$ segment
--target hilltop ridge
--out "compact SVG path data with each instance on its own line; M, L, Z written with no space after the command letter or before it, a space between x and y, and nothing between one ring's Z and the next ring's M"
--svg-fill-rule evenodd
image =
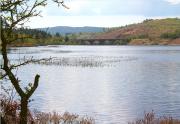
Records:
M68 30L69 34L64 35L57 33L54 32L54 34L50 33L44 28L45 31L34 29L17 29L16 33L17 33L19 37L26 35L33 38L31 38L19 40L15 42L14 42L13 46L28 46L49 45L180 45L180 18L169 18L165 19L154 19L156 20L150 19L145 20L141 23L133 24L120 27L110 28L106 28L88 27L81 27L82 31L85 28L86 32L82 32L76 33L79 31L80 27L76 30L78 28L76 27L73 28L75 29L70 32L77 32L75 33L70 33ZM96 31L95 32L96 28L101 32ZM72 28L71 26L70 29ZM89 31L91 30L92 32Z
M101 27L93 27L89 26L79 27L62 26L56 26L54 27L40 28L37 29L39 30L46 31L52 34L54 34L58 33L62 35L69 34L75 34L83 32L84 33L94 33L103 32L105 28Z
M169 44L171 45L180 44L180 19L178 18L168 18L166 19L158 19L154 20L152 19L148 19L144 21L141 23L128 25L126 26L114 28L111 28L109 31L96 35L95 38L100 39L118 39L121 37L123 37L129 39L129 40L128 44L133 45L142 45L140 44L148 45L152 45L157 44L164 45Z

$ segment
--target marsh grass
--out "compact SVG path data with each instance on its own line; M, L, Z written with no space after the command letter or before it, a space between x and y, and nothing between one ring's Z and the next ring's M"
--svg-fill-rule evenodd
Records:
M86 116L82 116L82 117L76 114L72 114L68 112L63 113L65 114L60 114L57 112L51 112L47 113L38 111L37 110L31 111L29 109L28 114L28 124L95 124L95 120L93 118ZM1 118L1 122L5 121L6 124L19 124L19 114L20 106L19 102L8 100L10 99L1 99L1 109L0 114Z
M95 124L95 120L93 118L86 116L80 116L76 114L68 113L70 112L65 112L64 114L60 114L57 112L48 112L50 113L41 112L37 110L31 111L29 109L28 114L28 124ZM3 95L1 95L0 101L1 109L0 113L1 119L1 124L3 124L3 122L4 120L6 124L18 124L20 119L19 118L20 103ZM173 117L165 116L161 117L157 117L154 112L155 111L151 111L153 112L145 113L143 118L139 119L134 120L136 121L128 122L128 124L180 124L180 119L174 119ZM111 124L111 120L109 120L109 123ZM121 124L120 121L119 124Z
M48 113L41 112L35 111L34 118L35 118L34 120L34 124L95 124L95 123L94 119L86 116L82 117L80 117L80 116L76 114L72 114L68 112L66 112L63 114L62 115L56 112Z
M140 119L138 119L132 122L128 122L128 124L180 124L180 120L178 119L173 119L172 117L166 116L161 117L157 117L153 111L152 112L146 113L144 114L144 118Z

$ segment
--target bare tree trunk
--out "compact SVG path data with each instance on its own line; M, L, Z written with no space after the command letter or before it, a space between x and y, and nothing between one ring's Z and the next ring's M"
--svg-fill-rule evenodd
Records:
M25 97L21 97L21 105L20 118L20 124L27 124L27 120L28 106L28 99Z
M21 103L20 120L20 124L27 124L28 106L28 101L38 86L40 76L38 75L35 76L34 82L31 87L29 85L28 90L24 91L20 86L18 77L14 74L12 70L22 65L28 64L30 62L28 61L24 62L24 64L16 65L11 65L8 58L7 47L9 45L14 41L19 40L17 39L22 39L20 35L20 37L16 37L16 34L14 29L18 28L20 26L24 26L24 24L29 18L39 16L40 12L35 9L39 7L43 7L47 4L47 0L43 0L39 1L40 0L34 0L33 2L29 2L29 0L1 0L1 13L0 22L1 28L0 35L1 33L0 44L0 48L3 59L3 67L0 68L4 70L5 72L5 76L8 76L12 84L17 92L21 98ZM64 5L64 1L58 0L51 0L53 1L59 5L61 4L65 8L69 9L68 7Z

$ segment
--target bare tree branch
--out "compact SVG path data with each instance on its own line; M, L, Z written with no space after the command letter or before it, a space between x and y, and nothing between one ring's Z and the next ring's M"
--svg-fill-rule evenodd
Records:
M40 16L41 11L37 11L38 6L39 7L46 6L47 2L47 0L1 0L0 3L0 7L1 15L0 19L1 27L1 52L3 59L3 67L1 67L5 72L5 74L2 74L0 78L8 77L15 89L21 98L21 105L20 120L20 124L27 124L27 113L28 101L31 96L34 92L38 86L40 76L38 74L35 76L33 85L27 90L25 91L21 88L19 83L20 81L12 71L12 69L34 62L39 62L43 60L43 61L48 59L45 59L37 60L33 59L27 60L19 64L15 65L10 65L9 58L8 60L7 46L11 44L13 41L24 38L25 37L16 37L15 29L16 29L20 26L24 26L24 22L25 23L31 18L36 16ZM69 9L64 3L64 1L55 0L51 0L58 4L58 6L61 5L66 8Z
M35 77L33 85L29 91L28 93L27 91L27 98L30 98L31 96L34 92L38 86L40 75L37 74Z
M62 5L64 8L69 9L71 9L69 7L64 4L64 0L58 1L60 0L52 0L57 3L58 3L58 6Z
M31 63L37 63L43 61L49 61L53 59L53 57L40 59L33 59L33 56L31 59L27 60L26 60L23 62L19 64L15 65L11 65L10 68L10 69L14 69L21 66L24 66Z

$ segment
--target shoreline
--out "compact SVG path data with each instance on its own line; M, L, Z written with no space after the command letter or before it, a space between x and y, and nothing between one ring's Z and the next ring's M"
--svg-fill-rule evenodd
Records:
M153 46L151 47L156 46L180 46L180 44L164 44L166 45L161 44L157 45L159 44L155 45L148 45L144 44L140 45L131 45L133 44L129 45L78 45L80 44L76 45L69 45L55 44L57 45L53 44L51 45L12 45L8 46L8 48L17 47L35 47L48 46Z

